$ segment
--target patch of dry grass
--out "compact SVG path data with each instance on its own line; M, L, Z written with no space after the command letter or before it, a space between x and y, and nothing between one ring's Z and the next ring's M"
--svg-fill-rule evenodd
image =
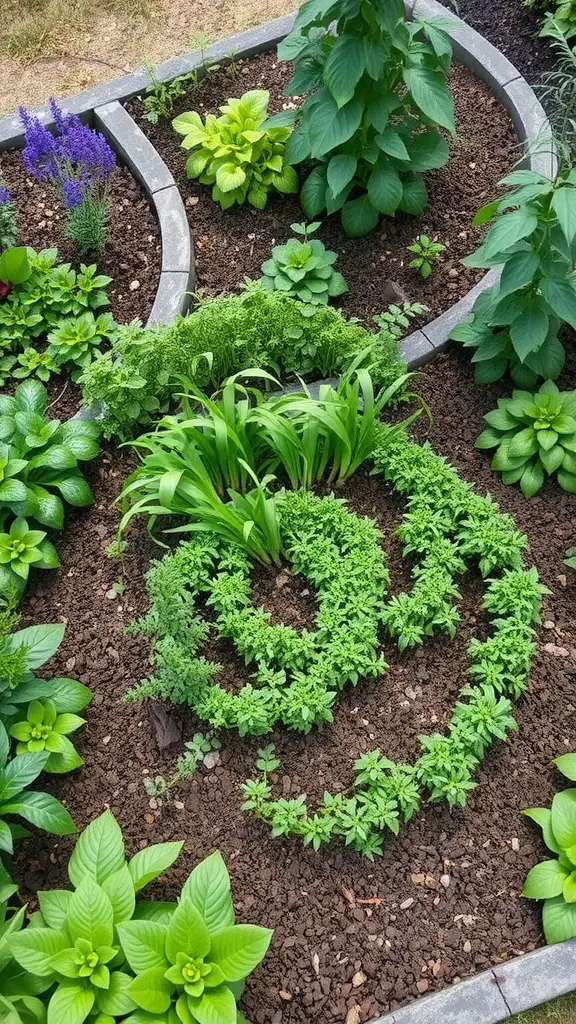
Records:
M512 1018L510 1024L576 1024L576 995L571 995L535 1009L518 1015Z
M0 26L0 55L22 60L29 60L45 55L58 55L67 53L75 39L89 32L92 24L104 14L121 16L125 19L146 19L152 16L157 7L157 0L4 0L2 7L7 3L6 15Z

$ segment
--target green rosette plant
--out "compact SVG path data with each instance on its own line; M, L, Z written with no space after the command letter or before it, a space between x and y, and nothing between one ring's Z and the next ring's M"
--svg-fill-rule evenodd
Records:
M27 520L22 517L18 517L12 521L8 532L0 532L0 593L6 597L19 594L26 585L31 567L42 569L58 568L60 562L55 547L47 538L45 531L30 529Z
M0 471L6 478L0 482L0 515L5 517L8 512L16 516L23 516L42 525L57 529L62 529L64 511L63 500L74 506L81 507L89 505L93 499L91 488L80 471L79 462L92 460L99 452L98 438L100 433L99 425L91 420L71 419L64 423L47 417L47 391L39 381L30 379L20 383L13 395L0 395L0 462L6 462Z
M155 903L136 899L145 886L169 868L181 852L182 842L163 843L145 848L127 861L121 831L112 813L107 811L89 825L79 838L67 869L74 890L56 890L38 893L40 910L33 925L9 937L9 952L32 979L44 979L47 983L42 1000L47 1006L47 1024L82 1024L86 1020L107 1024L124 1017L126 1024L235 1024L244 1020L236 1004L246 976L259 964L267 949L273 932L254 925L235 925L229 877L222 857L217 851L194 868L184 885L179 903Z
M201 183L212 186L212 198L225 210L237 203L241 206L246 200L259 210L265 208L270 191L291 194L298 193L299 183L297 173L288 163L285 156L286 142L292 129L284 126L274 127L265 125L270 93L265 90L251 90L238 99L231 99L220 108L221 116L208 115L204 123L196 111L185 113L175 118L172 123L174 130L184 137L181 144L184 149L192 151L186 165L188 177L198 178Z
M291 32L281 43L277 51L282 60L296 60L295 71L285 90L288 95L307 97L297 110L283 111L270 120L270 125L298 123L286 146L286 159L293 164L313 162L314 166L301 191L301 203L309 220L323 213L341 211L342 224L349 237L363 236L375 228L382 214L421 214L427 204L427 192L421 172L442 166L448 161L448 146L438 127L455 134L453 103L446 82L452 47L443 20L416 18L408 23L402 0L351 0L346 5L336 0L307 0L300 9Z
M509 484L518 483L525 497L531 497L542 488L546 475L557 474L557 481L563 489L576 494L576 392L560 392L552 381L546 381L536 394L515 390L511 398L498 400L498 408L483 416L488 426L477 438L475 446L480 449L497 448L492 461L492 469L502 472L503 483Z
M528 873L522 895L527 898L544 901L542 916L543 929L547 943L552 944L576 937L576 789L570 788L555 794L550 808L530 808L521 813L533 820L542 830L544 843L557 859L548 859L538 864ZM559 757L553 762L560 773L571 781L576 782L576 754L570 753Z
M114 320L110 313L102 314L95 318L93 312L87 312L76 318L66 320L47 335L48 346L46 354L58 368L72 363L77 368L70 373L73 380L77 380L83 371L96 356L96 351L103 341L111 336L115 328Z
M556 380L565 364L565 352L558 335L563 322L576 330L576 275L573 270L576 257L576 171L564 166L554 180L530 170L516 170L502 179L500 185L512 186L503 197L482 207L473 221L475 226L491 223L479 248L462 262L469 268L503 268L498 282L480 294L469 317L453 329L450 336L472 350L476 383L487 384L500 379L508 369L515 384L522 388L534 388L539 378Z
M45 770L49 772L64 773L82 765L83 761L68 738L70 734L86 723L84 719L75 714L67 712L59 713L57 703L49 698L31 700L26 710L26 717L15 722L10 727L9 736L17 740L16 754L30 753L47 750L51 756L46 763Z
M320 226L320 221L308 225L295 223L290 226L294 233L303 236L303 240L293 237L283 245L273 247L272 257L262 265L263 276L260 280L263 288L269 291L281 291L300 301L314 305L327 304L330 298L347 293L349 289L343 275L332 268L338 257L336 253L326 249L323 243L318 239L309 238Z

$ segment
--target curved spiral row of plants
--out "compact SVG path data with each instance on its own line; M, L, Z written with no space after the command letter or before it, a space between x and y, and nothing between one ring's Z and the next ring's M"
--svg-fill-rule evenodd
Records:
M305 492L287 492L281 504L287 551L295 572L303 572L319 590L316 632L299 634L287 627L270 625L264 612L251 607L248 558L209 532L187 542L152 568L147 578L152 608L134 630L154 635L153 656L154 674L130 694L136 698L153 696L191 704L197 714L215 726L238 728L241 733L262 734L279 722L303 731L332 718L330 709L342 684L386 670L378 652L377 628L383 624L402 650L423 642L425 636L443 631L454 635L459 616L456 603L460 595L455 580L474 561L488 582L482 608L491 619L492 633L486 641L473 640L469 648L471 685L464 686L445 733L421 737L423 753L414 765L392 763L377 750L365 754L355 765L355 793L349 796L327 794L316 812L308 812L305 795L292 800L273 800L264 756L264 774L244 784L245 806L270 824L274 835L295 834L316 848L338 835L368 857L381 852L383 829L395 831L421 807L423 796L463 806L475 772L489 745L515 727L511 705L523 692L534 646L532 636L543 592L535 569L523 569L522 552L528 542L490 499L480 497L427 445L412 444L403 431L382 425L376 428L373 467L408 497L408 510L399 531L406 556L415 556L413 591L383 601L387 576L374 525L353 516L334 498L320 499ZM252 682L233 695L211 681L219 666L195 654L210 627L198 614L195 601L205 594L215 611L218 634L232 638L239 653L256 666ZM358 611L358 589L362 592L362 611Z

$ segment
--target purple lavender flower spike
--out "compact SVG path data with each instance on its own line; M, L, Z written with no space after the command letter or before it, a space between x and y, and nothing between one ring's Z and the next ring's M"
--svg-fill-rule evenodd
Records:
M0 204L11 203L12 201L12 197L10 192L8 188L0 184Z
M81 203L83 199L83 192L79 182L72 178L66 178L61 181L64 203L67 209L71 209Z
M20 107L19 112L21 120L25 130L25 145L23 151L23 159L28 172L40 180L47 178L54 181L58 176L57 153L57 142L48 129L42 124L38 118L27 111L24 107Z
M54 122L59 133L61 134L65 131L66 119L62 110L58 105L57 101L53 97L48 101Z

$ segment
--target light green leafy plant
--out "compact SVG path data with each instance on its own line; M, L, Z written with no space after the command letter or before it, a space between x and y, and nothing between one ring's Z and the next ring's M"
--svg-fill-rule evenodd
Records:
M177 116L172 123L174 130L184 136L182 147L192 152L187 162L187 173L190 178L199 178L200 182L212 186L212 198L226 210L236 203L242 205L246 200L260 210L266 206L270 190L285 193L296 193L299 187L298 176L285 160L285 144L290 134L289 127L266 127L265 122L270 94L265 90L251 90L238 99L231 99L220 108L221 116L208 115L204 124L198 113L194 111Z
M126 1024L192 1022L199 1024L236 1024L244 1019L235 1005L245 978L265 956L272 932L254 925L235 925L229 878L220 853L214 853L194 868L184 885L178 903L154 903L135 899L145 886L169 868L181 852L182 842L168 842L145 848L126 861L121 830L109 810L91 823L79 838L67 869L74 890L55 890L38 893L40 909L33 926L11 935L7 946L28 978L48 981L41 1000L47 1007L47 1023L56 1024L63 1019L79 1024L88 1019L103 1024L122 1017Z
M441 261L442 253L446 251L446 246L442 243L432 240L427 236L422 234L417 236L413 243L407 246L407 250L415 256L409 262L409 267L418 271L421 277L425 280L431 276L434 263Z
M532 808L521 812L537 823L542 830L544 843L557 859L544 861L532 868L526 879L523 891L524 897L544 901L542 919L545 938L548 943L555 943L576 937L576 829L574 809L576 805L576 789L568 789L554 795L551 808ZM576 754L566 754L555 759L554 763L561 774L576 783Z
M503 483L509 484L518 483L525 497L531 497L542 488L546 475L557 474L557 481L563 489L576 494L576 392L560 392L552 381L546 381L536 393L515 391L511 398L498 400L498 408L485 415L484 419L488 425L476 440L475 447L482 449L496 449L491 468L502 472Z
M95 351L104 339L108 339L115 328L113 319L110 313L102 314L95 318L93 312L87 312L76 318L64 321L54 330L48 334L47 355L58 367L73 364L76 368L71 375L73 380L77 380L83 371L95 357Z
M427 311L428 307L420 303L412 303L407 301L399 305L391 304L384 313L375 315L372 319L377 326L392 339L400 339L409 327L411 320L421 315Z
M566 552L566 557L564 561L564 564L571 568L576 570L576 547L571 547Z
M58 713L57 703L48 697L32 700L26 709L26 717L15 722L10 726L9 735L18 741L16 747L16 754L32 753L47 750L52 756L44 768L48 771L66 772L80 766L83 762L67 736L85 724L85 720L70 712Z
M309 240L311 235L321 226L319 221L308 225L295 223L290 226L294 233L303 236L303 241L293 237L288 240L285 245L275 246L272 251L272 257L262 265L263 276L261 280L262 286L269 291L281 291L303 302L315 305L328 303L329 299L344 294L350 289L342 275L332 268L337 259L337 253L326 249L323 243L318 239Z
M576 0L523 0L524 6L531 8L537 7L542 9L544 13L544 20L540 35L544 37L549 36L555 37L555 29L559 30L567 40L576 34Z
M557 379L565 362L564 348L558 336L562 322L576 328L576 275L573 268L576 255L574 220L576 216L576 171L564 165L553 180L531 170L515 170L499 183L511 187L503 197L483 207L475 217L475 226L492 222L478 250L462 261L467 267L480 268L503 267L498 283L480 294L468 319L454 328L450 336L472 350L476 382L486 384L500 379L508 368L515 383L522 388L533 388L539 379Z
M445 81L452 53L445 20L417 18L408 23L402 0L353 0L344 6L337 0L302 4L291 32L277 49L281 60L296 60L295 71L286 88L287 95L307 96L297 110L285 110L271 120L272 125L298 122L286 148L288 162L315 164L301 191L301 203L309 220L322 213L340 211L345 232L355 238L375 229L381 214L420 214L427 204L427 193L421 172L447 163L448 145L436 126L455 134L453 103Z
M0 532L0 592L5 598L20 594L28 580L30 568L45 569L58 568L60 562L54 545L47 539L45 531L30 529L27 520L22 517L17 517L12 521L8 532Z

